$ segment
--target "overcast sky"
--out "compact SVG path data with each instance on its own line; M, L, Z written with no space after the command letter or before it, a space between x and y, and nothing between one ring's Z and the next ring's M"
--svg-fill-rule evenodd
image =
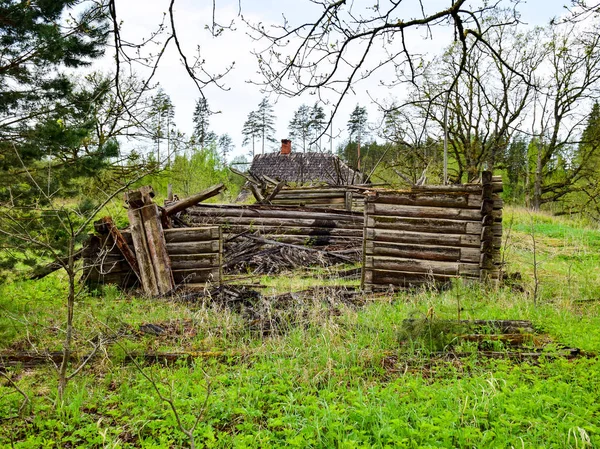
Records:
M238 1L217 0L216 18L218 23L224 24L234 20L235 31L227 31L217 38L213 38L204 27L212 21L212 0L177 0L174 8L177 31L184 50L191 58L195 55L198 44L207 70L216 73L235 61L235 69L222 81L228 90L209 87L204 92L212 110L221 112L211 117L211 130L220 135L228 132L233 139L235 146L234 156L248 153L248 148L243 148L241 130L249 112L255 109L263 96L258 86L249 82L261 82L253 50L260 49L261 45L248 37L249 30L238 15ZM155 78L170 97L175 107L177 128L189 135L192 130L192 116L196 100L200 97L198 90L183 68L172 45L160 66ZM321 9L306 0L241 0L242 15L249 23L282 24L282 13L293 24L313 20ZM122 37L135 42L145 37L157 28L168 8L169 0L117 0L117 13L122 23ZM345 130L348 116L357 104L368 106L370 121L375 122L380 115L372 104L369 95L380 100L403 97L404 92L400 89L390 90L379 86L379 80L394 75L384 71L356 86L355 92L346 98L334 121L334 130ZM531 0L518 5L523 21L531 25L545 25L553 17L562 14L565 0ZM287 126L296 108L303 103L312 105L315 101L314 95L291 99L270 95L276 114L277 139L289 137ZM434 30L433 41L418 34L412 34L411 43L419 52L434 55L448 45L452 39L452 31L449 27ZM448 8L448 1L424 0L427 13ZM405 7L407 19L419 15L418 1L408 0ZM355 7L359 7L361 3L372 4L374 0L354 0ZM334 147L346 137L345 133L333 143ZM373 54L376 60L382 52L382 48Z

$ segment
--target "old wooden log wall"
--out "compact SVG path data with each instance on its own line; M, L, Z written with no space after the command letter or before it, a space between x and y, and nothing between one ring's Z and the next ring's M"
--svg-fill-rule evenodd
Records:
M193 226L210 225L221 225L226 239L238 234L246 232L257 232L270 238L281 242L312 246L323 246L339 244L347 244L362 245L364 213L339 210L285 206L249 205L212 205L202 204L187 209L187 213L182 218L186 223Z
M320 186L316 187L284 187L277 192L269 202L273 205L283 205L302 206L320 208L328 208L361 211L364 209L364 199L363 190L346 186Z
M167 229L163 231L166 243L166 250L171 262L171 271L176 285L186 284L191 287L204 287L205 282L220 283L222 275L222 240L220 228L216 226L206 227ZM125 288L137 286L139 283L136 275L115 243L113 236L109 235L91 236L83 254L84 262L84 272L83 277L90 286L109 283L113 283ZM131 233L123 230L121 234L130 247L133 243Z
M497 194L502 190L501 177L492 177L490 172L483 172L482 183L450 186L416 186L406 191L373 191L366 197L365 208L362 286L367 288L393 285L402 287L432 282L446 282L455 277L483 280L497 280L499 276L500 251L502 230L502 201Z

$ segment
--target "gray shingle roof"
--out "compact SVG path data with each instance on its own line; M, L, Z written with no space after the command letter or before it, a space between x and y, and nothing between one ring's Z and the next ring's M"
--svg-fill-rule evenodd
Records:
M314 152L283 154L276 152L255 156L249 171L252 176L267 176L282 181L300 183L308 183L321 182L336 185L361 184L363 180L362 174L351 169L334 154Z

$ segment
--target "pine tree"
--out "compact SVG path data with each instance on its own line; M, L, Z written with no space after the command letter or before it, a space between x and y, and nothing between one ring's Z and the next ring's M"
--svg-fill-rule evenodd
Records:
M255 155L255 147L256 141L261 135L259 124L259 119L255 111L251 111L248 116L247 120L245 121L243 126L242 133L244 137L242 145L245 146L249 145L251 142L251 153L253 158Z
M347 126L348 126L350 145L354 137L357 147L357 156L356 160L357 162L356 166L359 171L361 168L361 143L366 135L368 122L367 111L365 107L360 107L358 104L351 114Z
M310 142L311 134L311 119L312 121L311 110L307 105L301 105L295 112L293 117L288 126L288 127L292 141L296 139L302 143L302 149L305 154L306 151L307 142Z
M351 143L354 139L354 141L360 144L365 138L367 133L368 117L366 107L361 107L357 105L351 114L347 124Z
M0 46L1 50L0 65L0 178L8 179L6 172L14 167L35 162L50 156L43 145L36 146L32 141L39 133L35 127L46 127L42 122L59 120L62 113L68 114L75 87L74 77L65 75L62 71L65 67L75 68L89 65L95 59L103 55L108 35L108 23L105 9L93 7L84 10L77 14L70 9L80 2L72 0L63 0L28 2L13 0L3 0L0 4ZM53 156L60 157L63 147L55 145ZM21 144L30 143L27 151L21 151ZM62 20L68 12L70 19L68 23ZM63 122L63 128L69 124Z
M274 143L277 140L274 136L275 130L274 123L275 125L275 117L272 105L270 103L266 97L259 104L256 113L256 125L259 131L261 140L261 154L264 154L266 142Z
M160 150L161 142L163 139L167 138L167 160L170 160L170 134L171 130L174 125L173 121L175 109L169 96L165 93L163 89L159 87L158 91L151 101L151 113L152 137L156 147L156 160L159 167L162 163Z
M201 148L206 148L216 141L217 137L215 133L210 130L209 126L210 116L213 114L210 110L207 100L204 97L197 100L193 116L193 120L194 126L193 135L196 141Z

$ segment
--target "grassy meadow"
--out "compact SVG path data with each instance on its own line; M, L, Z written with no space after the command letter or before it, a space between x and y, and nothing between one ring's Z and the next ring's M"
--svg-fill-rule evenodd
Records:
M75 309L77 357L83 360L95 345L99 349L92 362L71 378L63 402L57 401L57 370L51 363L30 370L17 365L0 371L0 448L167 448L190 447L194 447L443 448L600 448L600 311L600 230L581 222L506 207L504 214L504 256L509 280L502 286L468 285L459 281L441 292L432 287L360 297L350 302L333 294L332 284L349 290L359 286L357 281L329 279L327 270L311 270L260 278L262 296L292 293L285 304L258 299L243 305L186 297L149 299L124 293L110 286L101 291L83 291ZM39 281L10 282L0 286L0 353L61 351L67 285L60 272ZM483 342L500 357L483 357L481 346L460 336L449 320L531 320L538 332L525 344L542 350L540 357L518 360L500 356L511 349L499 340ZM161 352L189 354L171 364L147 363L136 355ZM581 356L570 359L561 356L564 347L581 349ZM165 330L159 335L140 331L149 322ZM296 292L313 288L311 295L298 298ZM408 328L407 318L419 326Z

